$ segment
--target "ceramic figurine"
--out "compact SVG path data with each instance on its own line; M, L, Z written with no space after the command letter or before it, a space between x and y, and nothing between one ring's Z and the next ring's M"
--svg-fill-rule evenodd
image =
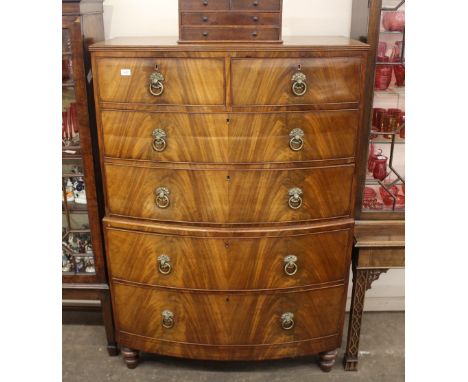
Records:
M66 194L67 202L73 202L75 199L73 189L73 185L70 178L67 179L66 188Z
M86 197L86 193L83 178L81 178L81 177L77 179L73 185L74 189L74 198L76 203L79 204L86 204L87 202Z
M95 271L94 263L93 259L88 259L86 263L86 265L85 272L90 273L94 273Z

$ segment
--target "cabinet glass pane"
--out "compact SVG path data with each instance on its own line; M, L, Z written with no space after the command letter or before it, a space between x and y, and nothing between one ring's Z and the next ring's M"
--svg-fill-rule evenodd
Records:
M75 88L76 84L73 72L73 66L72 42L70 30L65 28L62 32L62 273L66 275L85 274L95 274L93 253L87 208L86 189L86 181L81 153L79 127L79 119Z
M400 0L383 0L382 7L380 29L375 72L373 108L371 118L371 129L369 140L368 158L365 189L363 191L363 211L404 211L405 203L405 84L405 20L404 3Z

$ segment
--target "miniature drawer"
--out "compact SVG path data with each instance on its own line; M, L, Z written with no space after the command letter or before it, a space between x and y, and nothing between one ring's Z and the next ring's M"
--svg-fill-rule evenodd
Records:
M113 281L113 305L117 323L120 332L144 337L148 340L157 340L190 344L219 345L259 345L288 343L295 341L315 339L328 336L339 335L344 311L345 289L343 285L316 290L282 293L226 293L220 292L212 293L172 291L126 285Z
M135 166L107 163L104 167L107 190L107 204L110 215L163 221L224 224L294 222L343 217L348 217L352 209L352 192L354 165L294 169L243 170L209 169L183 169L164 166L159 167Z
M293 236L278 236L278 230L271 230L268 237L237 237L235 232L225 237L201 237L198 231L191 231L190 236L180 236L106 228L108 256L113 278L147 285L203 290L245 290L301 287L326 283L343 283L347 270L351 253L352 233L350 229L313 233L305 229Z
M103 151L105 157L162 162L233 163L251 163L305 161L351 158L355 156L356 137L359 121L359 112L355 110L337 110L331 111L291 112L283 113L233 113L229 114L187 113L156 113L125 111L101 111L101 122L103 137Z
M179 0L179 11L192 10L230 10L230 0Z
M361 96L360 91L362 59L358 57L335 57L331 58L238 58L232 59L231 70L231 80L233 105L243 106L250 105L290 105L359 102Z
M266 41L273 40L279 40L280 36L280 28L276 27L272 28L266 27L249 27L245 26L239 27L232 27L227 26L223 27L181 27L181 40L190 41L228 41L251 40L253 41L258 40Z
M279 27L281 23L281 14L277 12L257 12L253 13L239 12L187 12L181 14L181 26L209 25L217 25L221 26L234 25L248 25L252 26L259 25L270 25Z
M224 58L216 59L204 58L100 58L96 60L98 76L98 90L99 100L105 102L123 102L168 105L225 105L225 77ZM158 73L164 78L158 77L150 77Z
M256 10L267 11L265 10L272 11L281 11L281 0L231 0L231 10Z

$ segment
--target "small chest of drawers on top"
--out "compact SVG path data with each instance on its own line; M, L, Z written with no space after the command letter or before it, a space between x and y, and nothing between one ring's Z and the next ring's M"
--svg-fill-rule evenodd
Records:
M112 40L93 45L91 49L106 206L105 229L107 254L117 338L128 367L137 366L139 351L189 358L219 360L260 360L320 354L320 366L325 372L330 370L341 342L354 226L353 214L356 185L355 160L361 128L364 76L368 45L342 38L297 38L285 41L284 45L177 45L174 39L129 39Z
M230 42L237 41L281 43L282 5L282 0L179 0L179 43L196 43L225 41Z

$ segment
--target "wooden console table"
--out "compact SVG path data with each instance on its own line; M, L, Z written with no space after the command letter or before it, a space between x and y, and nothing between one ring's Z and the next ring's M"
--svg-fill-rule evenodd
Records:
M355 234L355 243L353 251L353 282L352 297L349 321L347 345L344 360L344 368L348 371L356 371L358 364L359 343L361 328L363 310L366 291L371 288L372 282L378 279L381 274L386 272L391 268L403 268L405 263L405 230L404 221L356 221Z

